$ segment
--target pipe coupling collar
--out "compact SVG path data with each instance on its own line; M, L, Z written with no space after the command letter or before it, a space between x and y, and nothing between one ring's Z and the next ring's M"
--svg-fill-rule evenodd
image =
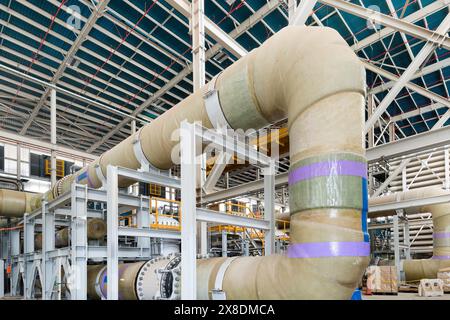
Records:
M226 272L231 263L238 257L231 257L233 258L228 258L224 261L220 267L216 276L214 287L214 289L212 289L212 300L226 300L226 293L222 290L223 286L223 280Z
M208 114L208 117L214 128L219 130L231 128L231 127L224 115L220 102L218 89L217 91L216 86L216 82L221 73L217 74L208 84L207 91L203 97L207 114Z

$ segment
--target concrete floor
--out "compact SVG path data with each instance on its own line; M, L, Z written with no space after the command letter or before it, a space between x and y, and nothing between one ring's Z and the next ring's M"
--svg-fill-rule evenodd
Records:
M450 294L448 294L448 293L443 296L439 297L421 297L416 293L407 293L401 292L397 295L370 295L372 296L363 295L363 300L450 300Z

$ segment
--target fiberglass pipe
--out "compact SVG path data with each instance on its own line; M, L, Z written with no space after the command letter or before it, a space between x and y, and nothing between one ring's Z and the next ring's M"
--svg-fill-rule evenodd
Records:
M286 256L223 258L198 261L197 293L200 300L209 298L220 270L226 263L230 263L223 275L223 289L228 299L349 299L368 264L369 246L367 231L365 226L367 207L366 162L364 155L363 138L365 79L364 69L355 55L336 31L326 28L288 27L272 37L260 47L227 69L217 80L221 105L225 116L233 128L258 128L277 121L287 116L289 121L290 152L291 162L289 181L291 224L291 245Z
M406 281L419 281L422 279L436 279L439 269L450 267L450 203L442 203L440 204L428 205L420 207L405 209L405 214L426 213L431 213L433 220L433 256L431 259L407 260L403 260L403 269L405 273L405 277ZM403 200L424 199L431 197L450 194L449 192L437 187L429 187L401 192L386 196L370 199L370 205L393 203ZM381 213L384 215L395 215L396 211L387 211Z
M93 218L92 219L88 219L87 224L87 238L90 240L98 240L102 239L106 236L107 230L106 223L103 219ZM69 229L67 227L60 230L55 233L55 247L59 248L68 246L69 242ZM42 233L40 233L35 235L35 249L40 250L42 247Z
M225 70L214 80L101 156L93 163L71 176L61 179L45 196L48 201L68 191L73 181L95 188L101 187L101 178L97 174L96 166L100 167L103 177L109 164L137 170L140 164L134 153L134 143L138 141L144 155L151 165L160 169L168 169L173 165L171 154L178 141L172 141L172 135L184 119L190 122L200 121L206 129L225 122L233 129L258 129L287 118L289 122L291 168L290 177L291 245L288 256L274 256L255 258L240 258L233 260L225 272L223 285L228 299L349 299L368 264L369 246L365 224L367 207L366 168L363 131L365 96L365 70L358 58L338 32L330 28L290 26L283 29L263 44ZM200 260L198 270L198 298L208 298L218 269L223 259ZM205 106L204 97L212 85L218 92L219 104ZM119 179L119 186L129 186L133 181ZM40 199L31 202L33 208L39 206Z

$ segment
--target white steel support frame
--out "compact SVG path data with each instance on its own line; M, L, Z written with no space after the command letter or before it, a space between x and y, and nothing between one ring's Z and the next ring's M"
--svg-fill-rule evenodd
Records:
M107 175L104 187L106 189L107 207L107 248L106 252L107 260L107 277L108 281L107 292L107 300L118 300L119 284L119 277L118 268L119 258L122 257L118 240L119 236L123 236L138 237L138 247L139 257L151 258L150 238L173 239L181 239L180 232L155 230L150 228L150 219L151 205L148 198L144 200L142 196L138 199L139 206L137 206L137 228L123 227L119 227L119 205L127 205L127 201L119 191L118 180L119 176L126 177L139 182L152 183L158 184L172 188L180 188L180 183L179 179L153 171L145 170L138 171L109 165L107 168ZM148 201L148 206L143 205L145 201ZM130 197L136 198L134 195ZM146 169L149 169L147 165Z
M24 229L23 227L24 235L24 296L25 299L31 299L33 292L33 285L35 277L35 260L31 259L31 255L34 251L34 240L35 220L34 218L30 218L27 213L24 216Z
M194 92L200 89L206 83L205 72L206 55L205 36L205 9L204 0L193 0L191 6L191 27L193 47L193 80ZM207 234L207 224L204 222L200 222L200 253L204 255L207 254L208 249ZM206 170L206 157L204 156L201 163L201 167L196 176L199 176L202 184Z
M360 17L364 19L368 19L374 22L414 37L420 39L434 43L447 49L450 49L450 39L445 33L436 33L435 31L427 29L406 21L387 15L377 12L369 8L367 8L342 0L319 0L319 2Z
M42 283L42 300L48 300L52 298L53 286L53 265L48 255L48 252L55 250L55 215L48 210L48 204L45 200L42 203L42 271L43 276Z
M447 190L450 190L450 153L449 149L445 149L447 150L444 150L444 156L445 174L445 184L444 188Z
M447 33L450 27L450 15L449 13L441 24L433 34L431 39L427 40L424 46L421 50L413 60L395 84L389 91L385 98L380 103L366 123L364 132L367 134L372 127L373 127L375 123L387 109L391 103L405 86L414 76L416 72L429 56L436 48L439 45L431 40Z
M14 296L15 295L17 295L18 287L19 282L20 268L18 263L14 263L10 260L11 267L10 290L10 294ZM10 234L11 249L10 253L11 257L18 256L20 253L20 230L16 229L11 231Z
M207 222L240 226L248 228L255 228L265 231L266 254L272 253L274 249L274 210L275 162L267 156L255 151L239 141L233 142L231 138L223 134L204 129L197 124L192 124L184 120L181 124L180 144L181 156L181 198L183 216L181 226L182 247L181 252L181 300L196 300L196 224L197 220ZM197 187L196 171L197 167L197 157L202 153L201 148L202 144L207 142L217 146L225 152L236 153L238 157L255 161L257 166L264 168L265 172L264 187L265 193L265 203L264 220L231 215L197 207L196 191Z
M52 89L51 88L50 95L51 116L50 118L51 122L50 126L51 132L51 143L53 147L51 151L51 184L52 188L56 183L57 181L56 170L56 158L55 147L57 143L57 125L56 120L57 114L57 110L56 103L57 105L56 96L56 90Z
M4 280L5 266L4 260L0 259L0 298L4 297L4 290L5 292L4 284L5 278Z
M76 184L72 184L71 195L72 198L71 203L71 273L70 277L72 281L70 284L71 300L87 300L87 266L88 252L87 229L87 186L84 186L85 193L83 197L78 196Z
M119 283L118 264L119 263L118 256L118 251L119 247L118 240L118 226L119 228L118 219L118 176L117 167L109 165L107 168L107 188L106 186L107 194L107 277L108 281L107 292L107 300L118 300Z
M293 13L293 18L289 17L290 23L288 24L293 25L298 25L300 26L305 25L308 18L312 12L314 7L317 2L317 0L301 0L300 4L295 9ZM294 7L295 5L295 1L293 1L294 3ZM291 10L289 13L291 14ZM289 5L291 5L290 2Z

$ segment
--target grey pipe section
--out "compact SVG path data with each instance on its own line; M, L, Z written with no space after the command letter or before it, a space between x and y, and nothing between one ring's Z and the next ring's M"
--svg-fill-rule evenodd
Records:
M338 32L330 28L310 27L286 27L219 75L216 82L221 109L226 120L233 129L258 129L288 117L292 181L290 185L291 236L292 242L289 256L273 256L254 258L244 257L233 260L225 272L224 287L228 299L349 299L368 264L369 247L365 228L366 178L366 164L363 133L365 96L365 70L358 58ZM214 120L209 118L204 99L208 87L205 86L104 154L93 163L71 176L61 179L44 197L51 200L68 191L73 181L95 188L101 187L101 180L95 171L98 165L105 177L108 164L137 170L140 165L134 153L133 144L139 140L144 155L153 166L160 169L168 169L173 165L171 154L178 141L172 141L172 135L184 119L190 122L200 121L204 127L211 128ZM208 298L219 266L224 259L211 259L198 262L198 298ZM133 181L118 179L121 187L130 185ZM39 207L41 199L33 199L31 208Z
M403 261L403 269L405 273L405 277L406 281L418 281L422 279L429 278L433 279L437 277L437 273L439 269L450 267L450 203L436 204L413 208L405 209L405 213L409 214L424 213L431 213L433 220L433 256L431 259L409 260ZM424 188L406 191L393 194L386 196L374 198L369 201L370 205L385 204L405 200L420 199L449 194L449 192L437 187ZM395 215L396 211L386 211L379 214L390 215Z

